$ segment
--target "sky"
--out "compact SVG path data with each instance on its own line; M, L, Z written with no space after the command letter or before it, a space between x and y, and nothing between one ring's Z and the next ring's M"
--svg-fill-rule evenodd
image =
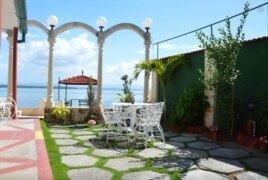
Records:
M59 23L55 28L63 24L70 22L82 22L87 24L98 30L96 23L98 17L103 16L107 18L108 23L104 29L105 30L120 23L131 23L136 25L143 29L142 22L145 18L151 18L154 24L150 30L152 40L152 44L150 50L150 58L153 59L157 57L156 45L154 43L182 34L218 21L243 11L245 0L180 0L105 0L101 1L93 0L27 0L27 13L28 19L36 20L47 26L47 16L54 15L58 17ZM78 29L70 29L57 36L54 52L53 84L57 84L59 76L61 79L73 76L80 75L83 69L85 75L91 76L97 79L97 70L98 48L96 36L84 30ZM113 34L105 40L103 52L103 86L117 86L122 84L120 77L126 74L132 77L134 64L143 60L145 56L143 39L133 31L123 30ZM26 43L18 44L18 84L47 84L48 58L48 48L47 37L41 30L36 27L28 27L28 33L26 37ZM247 39L257 38L264 36L268 36L268 7L267 5L262 8L252 11L247 18L244 30ZM194 33L171 41L160 44L158 53L159 57L165 57L173 55L193 51L199 49L199 43ZM0 84L7 84L8 50L8 44L6 38L6 34L2 33L0 60ZM268 2L268 0L249 0L251 8L264 3ZM133 86L143 86L143 78L142 76L136 81L134 81ZM217 35L217 29L224 26L224 22L213 27L213 32ZM232 21L232 26L234 31L239 21L239 17ZM210 34L210 29L203 30L206 34Z

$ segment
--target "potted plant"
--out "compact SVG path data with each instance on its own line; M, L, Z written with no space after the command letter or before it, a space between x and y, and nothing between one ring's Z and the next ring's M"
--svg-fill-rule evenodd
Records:
M68 117L70 114L70 109L66 107L54 107L52 108L52 112L51 114L57 119L57 123L62 123L66 124L69 123Z

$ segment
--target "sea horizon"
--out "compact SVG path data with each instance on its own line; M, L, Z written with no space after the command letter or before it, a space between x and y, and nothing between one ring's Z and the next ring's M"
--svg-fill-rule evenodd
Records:
M17 106L20 108L39 108L41 100L47 98L47 86L42 85L23 85L21 84L17 86ZM119 101L119 98L118 93L122 93L122 89L123 89L122 85L118 86L119 87L114 86L110 86L106 85L103 89L103 101L105 105L110 105L114 102ZM72 87L74 86L68 85L67 95L66 100L75 99L87 99L87 87L86 85L82 86L78 86ZM53 99L56 105L58 104L58 100L60 99L65 100L65 85L62 85L60 89L58 89L58 86L54 86L53 89ZM131 88L134 93L136 102L142 102L143 98L143 89L141 88ZM7 95L7 85L0 84L0 97L6 97ZM78 106L78 101L73 103L73 106Z

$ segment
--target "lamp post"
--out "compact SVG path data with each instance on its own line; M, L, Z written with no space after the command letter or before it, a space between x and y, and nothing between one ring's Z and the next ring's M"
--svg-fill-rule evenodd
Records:
M98 53L98 81L97 96L97 100L99 104L101 104L103 103L102 96L102 68L103 50L103 46L105 42L105 39L104 32L102 31L104 27L105 27L107 23L107 19L104 17L99 17L96 21L97 26L101 29L100 30L97 34L98 42L98 48L99 46Z
M48 40L47 38L49 45L49 55L48 72L48 80L47 89L48 87L47 95L46 108L50 108L54 106L53 93L53 57L54 45L56 41L55 38L53 29L58 23L58 19L56 16L52 15L48 17L47 22L48 24L51 28L48 33Z
M151 41L151 36L149 30L152 27L153 23L152 19L150 18L146 18L145 20L144 18L142 25L143 23L143 26L146 30L144 41L145 49L145 61L148 61L149 59L149 53L151 52L149 52ZM149 100L149 77L148 72L145 72L144 77L144 102L148 102ZM154 75L156 78L155 72Z

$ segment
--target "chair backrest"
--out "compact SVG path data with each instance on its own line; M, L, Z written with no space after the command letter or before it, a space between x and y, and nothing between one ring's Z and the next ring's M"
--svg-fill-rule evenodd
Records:
M114 122L118 120L117 115L113 108L111 107L105 107L102 105L100 105L100 109L103 117L104 119L105 124L113 123Z
M164 102L157 102L159 103L155 103L149 106L148 105L148 109L147 111L149 112L150 116L149 115L149 120L148 120L150 124L154 126L159 124L160 123L163 112L164 106Z
M114 105L114 110L118 116L118 120L124 123L128 121L128 120L130 121L130 125L133 125L135 118L134 119L135 115L135 107L132 105L124 104L126 105Z
M4 98L0 97L0 114L1 118L7 118L9 119L13 117L17 112L17 105L14 99L10 97ZM13 108L13 112L12 110Z

